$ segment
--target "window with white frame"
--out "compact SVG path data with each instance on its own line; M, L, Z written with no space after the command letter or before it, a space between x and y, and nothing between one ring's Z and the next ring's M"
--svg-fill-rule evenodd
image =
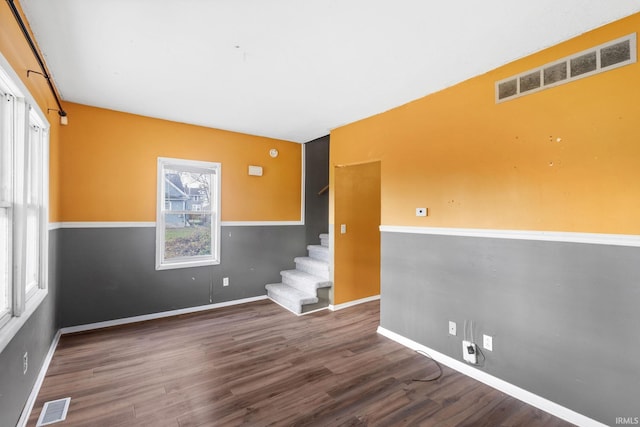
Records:
M18 87L8 71L0 65L0 343L5 344L11 338L5 330L9 325L14 320L27 318L37 305L35 296L46 294L47 248L47 215L48 145L49 139L48 124L30 96L25 98L25 90Z
M220 177L221 167L220 163L166 158L158 158L156 242L156 270L220 264Z

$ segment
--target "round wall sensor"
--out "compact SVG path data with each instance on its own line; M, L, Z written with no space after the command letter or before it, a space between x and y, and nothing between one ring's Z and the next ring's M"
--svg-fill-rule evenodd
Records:
M277 149L273 148L271 150L270 148L269 154L272 158L276 158L277 157L279 153Z

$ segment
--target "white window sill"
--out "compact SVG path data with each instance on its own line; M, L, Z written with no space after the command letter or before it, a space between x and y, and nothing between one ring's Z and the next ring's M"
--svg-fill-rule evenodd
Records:
M12 317L0 330L0 353L2 352L20 330L30 317L36 310L44 300L48 293L47 289L39 289L29 299L26 304L24 313L18 317Z
M221 261L217 260L213 260L209 259L210 260L190 261L170 262L166 262L162 264L156 265L156 270L165 270L174 269L195 267L215 265L219 265Z

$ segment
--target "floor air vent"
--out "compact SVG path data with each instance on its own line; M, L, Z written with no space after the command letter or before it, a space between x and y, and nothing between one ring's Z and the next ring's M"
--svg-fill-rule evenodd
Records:
M44 426L56 423L65 420L70 401L70 397L66 398L53 401L46 402L44 405L36 426L37 427Z

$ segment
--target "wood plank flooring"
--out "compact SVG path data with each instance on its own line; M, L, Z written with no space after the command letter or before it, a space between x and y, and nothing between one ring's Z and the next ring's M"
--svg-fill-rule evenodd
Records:
M127 427L131 426L178 427L213 426L492 426L555 427L569 424L445 367L443 377L435 382L415 382L411 380L436 376L439 370L432 361L376 333L379 320L379 302L371 302L336 312L326 310L297 318L269 300L204 312L61 337L28 424L34 427L45 401L71 396L71 403L66 420L53 426Z

